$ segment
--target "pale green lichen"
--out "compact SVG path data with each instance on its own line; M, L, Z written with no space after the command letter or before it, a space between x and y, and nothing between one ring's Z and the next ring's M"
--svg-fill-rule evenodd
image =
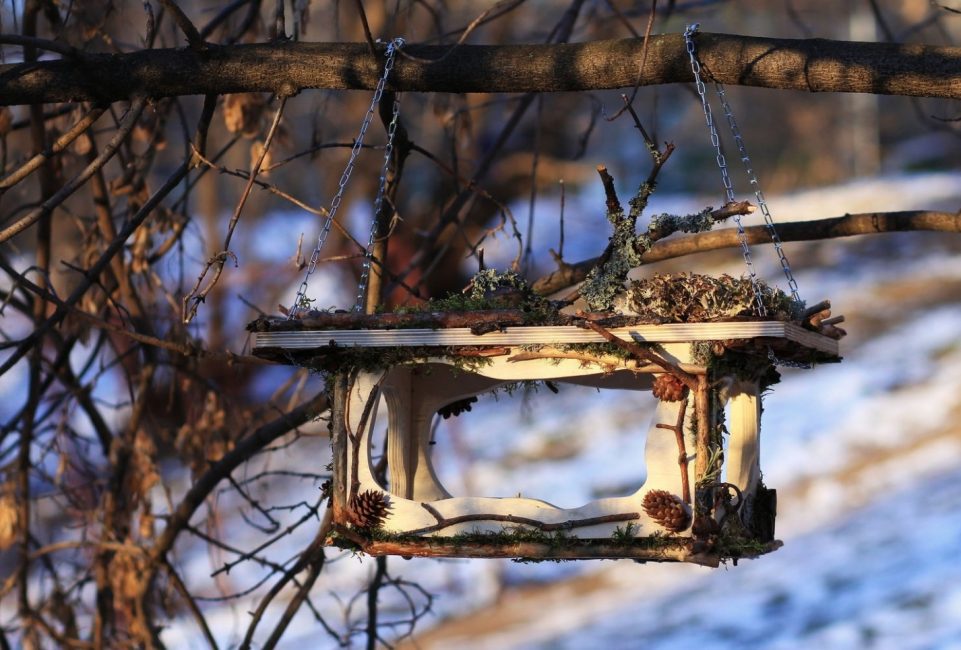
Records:
M715 222L711 208L709 207L698 213L681 216L666 214L655 215L651 220L646 234L654 240L661 239L676 232L697 233L711 230Z
M623 284L630 270L642 263L641 255L650 247L651 243L646 237L635 235L633 227L629 221L623 219L612 223L615 229L610 238L608 258L601 264L592 268L580 290L581 295L588 305L594 311L606 311L612 308L614 299L623 288Z
M643 208L632 200L632 218L627 219L619 208L608 213L607 218L614 228L604 261L590 271L581 288L581 295L593 311L608 311L613 308L615 298L623 289L624 283L630 270L642 264L642 257L657 241L677 232L703 232L711 229L714 222L710 206L699 213L682 216L662 214L653 217L646 231L640 234L634 232L635 214Z
M517 309L524 312L524 323L529 324L546 324L558 317L558 309L551 301L535 293L525 279L515 272L510 270L502 272L492 269L485 269L474 275L464 292L450 294L443 298L434 298L423 304L398 308L396 313L411 313L440 311L453 312L476 311L500 309Z

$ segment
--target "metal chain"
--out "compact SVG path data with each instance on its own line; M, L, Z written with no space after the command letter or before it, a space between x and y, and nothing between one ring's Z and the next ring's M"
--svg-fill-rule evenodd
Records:
M377 83L371 103L365 115L358 135L353 144L348 162L338 183L338 190L331 202L322 228L308 263L305 276L299 288L287 318L292 319L302 310L306 309L308 302L306 296L309 278L316 268L321 250L325 244L338 209L342 201L344 192L354 168L356 160L362 148L365 136L373 118L374 112L381 99L388 77L393 67L396 53L405 43L404 38L395 38L387 45L384 71ZM399 108L395 99L393 110L393 117L389 131L388 152L385 160L389 159ZM366 273L369 268L370 251L372 240L372 235L365 256L365 270L362 274L362 284L366 285ZM381 177L380 188L377 201L382 200L382 194L386 176L386 171ZM375 205L374 219L376 219L377 204Z
M726 98L724 86L718 82L714 82L715 89L737 147L741 160L759 206L763 215L765 223L789 286L792 298L797 303L801 302L797 283L783 249L781 240L775 228L771 214L761 189L745 144L731 107ZM735 196L724 156L721 152L720 141L713 120L711 109L707 99L705 86L700 75L701 68L696 56L696 51L693 37L699 28L699 24L687 25L684 34L685 42L705 116L711 135L711 141L717 154L717 159L728 202L734 201ZM760 316L766 316L762 295L747 241L746 234L739 215L734 215L739 240L755 293L757 311ZM768 347L768 357L773 365L801 368L811 368L809 363L779 359L772 348Z
M354 310L358 312L363 310L366 291L370 272L373 244L377 228L377 218L382 206L386 191L388 170L392 155L394 139L399 120L399 112L400 106L395 94L392 109L392 118L388 126L388 136L385 148L384 158L376 196L372 207L373 211L370 230L360 277ZM392 59L388 59L387 73L392 65Z
M716 161L720 171L728 203L735 201L735 195L727 166L725 157L722 152L719 136L716 129L711 108L707 98L706 89L701 77L701 67L697 58L693 36L697 31L699 24L693 24L686 27L684 34L685 43L695 81L697 91L700 98L705 118L710 134L711 142L716 154ZM767 315L757 274L755 269L740 215L734 214L733 218L736 225L743 258L748 270L751 282L755 295L755 305L758 315L763 317Z
M793 301L801 303L797 283L783 249L781 240L777 232L770 212L748 154L740 131L735 120L731 107L727 100L724 88L722 84L715 82L715 87L721 104L737 146L747 176L754 192L755 197L763 215L765 223L789 286Z

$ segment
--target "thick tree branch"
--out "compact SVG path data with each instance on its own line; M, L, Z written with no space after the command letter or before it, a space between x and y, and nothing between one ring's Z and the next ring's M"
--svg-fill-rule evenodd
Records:
M382 70L382 61L371 56L366 43L280 43L222 46L209 45L201 52L189 48L145 50L128 54L86 54L79 58L0 66L0 105L83 100L116 101L141 94L156 97L211 93L276 92L287 95L304 88L373 89ZM639 80L636 66L642 55L644 38L565 44L465 45L455 47L407 45L391 76L391 87L398 91L443 92L547 92L597 90L693 81L682 35L672 34L650 37L645 71ZM913 44L855 42L820 39L784 39L722 34L700 33L697 37L698 54L707 78L729 84L823 92L850 92L916 96L961 98L961 48Z
M891 232L918 231L961 232L961 213L926 211L904 211L902 212L851 214L822 220L791 222L777 224L777 231L782 241L806 241ZM642 258L645 263L651 263L698 253L739 246L736 229L728 228L679 238L658 241ZM533 286L535 291L544 295L552 294L584 280L589 272L598 262L600 258L593 258L579 262L567 264L562 268L536 281ZM765 226L754 226L746 229L748 243L752 245L769 244L771 240Z

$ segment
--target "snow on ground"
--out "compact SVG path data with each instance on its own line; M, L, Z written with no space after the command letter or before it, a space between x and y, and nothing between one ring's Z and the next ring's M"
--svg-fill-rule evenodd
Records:
M482 635L456 638L457 648L563 648L612 647L687 648L702 644L723 648L811 647L816 644L831 648L961 648L961 571L954 559L961 542L961 428L955 421L961 405L961 346L944 353L944 341L961 330L961 308L946 308L925 314L854 352L840 365L823 366L812 372L792 371L765 401L763 464L767 484L780 489L778 535L786 546L773 554L726 569L672 566L638 566L628 562L597 565L612 584L600 593L572 594L552 611L532 610L527 621ZM918 361L925 377L902 384L905 358ZM880 447L891 452L885 463L872 463L869 451ZM815 480L813 490L791 490L808 477ZM455 638L422 645L439 649ZM864 454L868 465L854 472ZM922 327L931 331L929 338L919 334Z
M500 647L537 648L638 647L657 649L702 647L721 648L961 648L961 566L954 559L961 541L961 523L956 515L961 508L961 472L955 470L914 483L902 490L889 490L874 504L847 514L840 522L794 538L779 552L728 571L716 571L687 582L682 588L626 601L623 606L570 633Z

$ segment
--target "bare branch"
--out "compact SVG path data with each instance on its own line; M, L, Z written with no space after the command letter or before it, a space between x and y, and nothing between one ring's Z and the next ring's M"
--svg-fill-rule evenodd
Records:
M63 151L71 143L91 126L103 113L105 109L97 106L86 115L72 128L57 139L49 149L38 154L12 173L0 180L0 197L8 189L21 181L38 168L47 160Z
M778 224L777 231L782 241L810 241L860 235L910 231L961 232L961 214L935 211L904 211L900 212L855 214L821 220L790 222ZM661 240L642 256L643 262L647 264L708 251L740 246L735 229L722 229L675 239ZM544 295L551 294L584 280L591 268L595 266L600 258L594 258L570 264L536 281L533 286L535 291ZM769 234L765 226L753 226L746 229L748 243L754 245L771 243Z
M120 145L127 137L137 122L142 111L146 104L146 99L138 98L131 103L124 121L112 139L104 148L98 157L37 208L33 210L15 223L0 232L0 244L26 229L51 212L78 189L112 158Z
M154 49L119 55L84 54L82 60L62 60L0 66L0 105L86 100L115 101L142 94L159 97L205 93L276 92L287 94L305 88L374 89L382 63L370 54L366 43L282 43L207 47L202 54L188 49ZM643 54L645 39L608 40L571 44L461 45L449 53L450 46L407 45L403 52L423 61L400 57L392 75L391 88L407 92L546 92L579 91L691 82L693 78L681 34L651 35L645 71L638 80L637 62ZM845 92L961 98L961 48L912 44L851 42L820 39L784 39L701 32L697 38L699 58L712 79L725 84L802 90L812 92Z

